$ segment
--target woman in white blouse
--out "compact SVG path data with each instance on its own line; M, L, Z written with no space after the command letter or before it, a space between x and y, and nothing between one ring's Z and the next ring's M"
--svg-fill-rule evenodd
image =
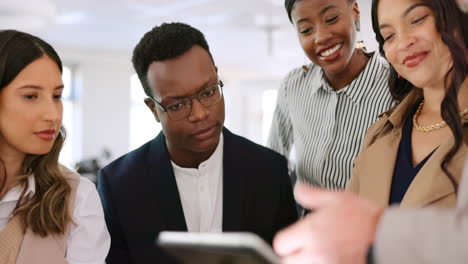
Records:
M65 137L62 121L63 108L61 95L64 88L61 76L62 72L62 64L60 58L51 46L39 38L25 33L12 30L0 31L0 263L76 263L85 264L104 263L110 244L109 234L106 228L101 204L94 186L91 182L59 164L58 159Z

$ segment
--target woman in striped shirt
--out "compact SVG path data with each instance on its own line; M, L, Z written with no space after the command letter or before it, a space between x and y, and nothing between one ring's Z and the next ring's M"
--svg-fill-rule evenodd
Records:
M288 157L294 145L296 152L296 171L299 181L330 189L340 189L345 187L347 181L350 177L353 161L360 150L362 140L367 128L377 119L378 115L391 107L392 99L387 85L388 65L377 53L367 53L362 49L356 48L356 35L360 27L358 6L355 0L285 0L285 6L289 17L297 31L299 41L306 55L313 62L308 66L294 69L286 76L280 88L268 143L269 147Z

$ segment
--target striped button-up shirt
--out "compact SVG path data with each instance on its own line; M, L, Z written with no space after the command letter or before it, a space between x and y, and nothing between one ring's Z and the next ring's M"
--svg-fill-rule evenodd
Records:
M277 101L268 142L268 146L289 158L293 145L295 150L295 156L294 169L299 181L330 189L343 189L350 177L354 159L360 150L362 141L367 128L376 120L379 114L389 109L393 105L387 81L389 70L387 62L376 51L371 57L364 69L348 86L336 91L329 85L321 68L315 65L311 64L305 73L301 67L290 72L283 81L278 92Z

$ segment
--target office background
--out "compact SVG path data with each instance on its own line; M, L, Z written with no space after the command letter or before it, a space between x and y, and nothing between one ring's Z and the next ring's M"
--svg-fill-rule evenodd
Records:
M276 92L282 79L288 71L307 62L299 45L294 27L288 19L281 0L65 0L1 0L0 5L0 27L22 30L45 39L57 49L65 65L64 80L66 87L64 94L64 124L68 131L68 137L60 160L65 164L72 167L79 161L97 159L101 166L156 136L161 129L143 102L144 94L131 65L131 55L133 48L146 31L161 23L177 21L188 23L201 30L206 36L219 71L220 77L225 84L226 118L225 124L231 131L264 145L267 138L276 98ZM364 39L368 50L373 51L377 48L370 22L370 0L358 0L361 12L361 32L357 39Z

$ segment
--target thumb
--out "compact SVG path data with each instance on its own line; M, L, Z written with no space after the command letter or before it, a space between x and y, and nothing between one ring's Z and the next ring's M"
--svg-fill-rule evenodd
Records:
M461 10L465 13L468 13L468 0L457 0L457 2L459 6L460 10Z
M337 193L321 189L304 184L296 184L294 191L295 200L305 208L310 209L318 209L325 206L335 200Z

